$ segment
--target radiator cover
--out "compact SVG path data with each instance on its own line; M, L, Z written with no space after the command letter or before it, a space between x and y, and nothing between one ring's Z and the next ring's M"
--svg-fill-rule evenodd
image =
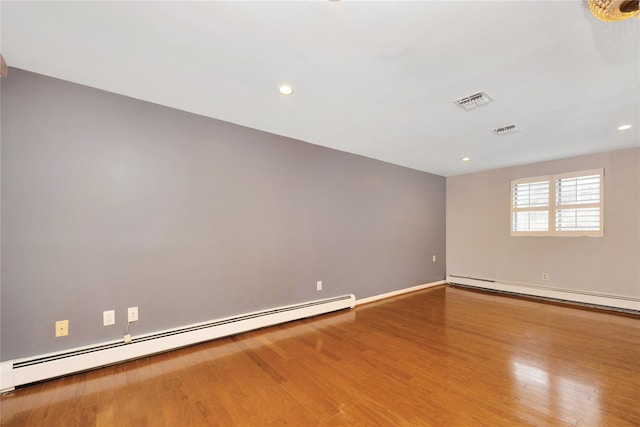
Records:
M356 301L354 294L350 294L321 300L317 300L229 317L139 336L134 336L131 343L125 344L122 339L74 349L27 358L5 361L0 364L0 392L8 392L18 386L70 374L162 352L214 339L291 321L344 309L355 307Z
M520 294L551 299L604 307L626 311L636 312L640 312L640 299L631 297L612 295L568 289L548 287L531 284L517 283L484 278L472 277L452 274L447 276L447 283L456 284L497 291Z

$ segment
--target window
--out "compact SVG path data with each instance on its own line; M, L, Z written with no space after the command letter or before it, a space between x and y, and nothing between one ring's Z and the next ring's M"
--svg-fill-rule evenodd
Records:
M511 236L603 236L603 169L597 169L588 171L521 179L511 181Z

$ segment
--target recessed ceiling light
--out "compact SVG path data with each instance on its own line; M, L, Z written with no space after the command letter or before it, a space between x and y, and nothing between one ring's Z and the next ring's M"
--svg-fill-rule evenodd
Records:
M631 128L633 126L629 124L624 124L626 125L622 125L617 128L619 130L626 130Z
M460 160L463 162L468 162L472 159L470 157L466 156L464 158L463 156Z
M293 92L293 88L289 85L284 84L280 86L279 85L278 91L280 94L285 95L291 95Z

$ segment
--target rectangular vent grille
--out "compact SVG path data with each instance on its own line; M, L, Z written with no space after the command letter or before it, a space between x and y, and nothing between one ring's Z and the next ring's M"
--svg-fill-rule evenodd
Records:
M492 131L498 135L502 135L507 134L514 133L520 130L518 126L511 124L513 125L509 125L502 127L497 128Z
M488 104L492 101L492 98L488 96L485 92L479 92L457 100L454 102L466 111L469 111Z

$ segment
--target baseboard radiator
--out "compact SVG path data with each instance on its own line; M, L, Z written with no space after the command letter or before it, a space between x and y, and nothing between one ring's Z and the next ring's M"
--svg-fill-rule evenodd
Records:
M0 363L0 392L8 392L18 386L88 370L124 361L159 353L186 346L265 327L336 311L355 307L356 302L355 295L347 295L286 306L190 325L183 327L133 337L131 343L125 344L123 339L34 357L5 361Z
M508 293L518 294L554 300L565 301L584 305L595 306L636 314L640 314L640 298L629 297L574 290L541 286L530 284L517 283L481 278L457 275L446 275L448 283Z

